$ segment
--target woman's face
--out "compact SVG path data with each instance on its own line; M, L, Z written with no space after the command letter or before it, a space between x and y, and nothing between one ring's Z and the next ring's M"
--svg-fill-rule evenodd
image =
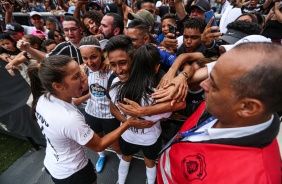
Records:
M54 31L54 39L57 44L58 44L65 41L64 37L62 36L63 35L58 32L59 31Z
M66 75L61 83L58 84L62 87L59 88L62 89L58 91L58 95L60 96L62 100L68 101L68 102L72 100L73 97L78 97L82 95L82 94L85 90L85 86L87 86L87 75L84 74L81 70L77 62L73 60L67 64L65 70L67 71Z
M93 35L94 35L98 34L99 28L100 25L96 23L96 22L89 18L85 18L83 21L84 24L88 31Z
M89 46L85 46L85 47L80 48L80 52L84 63L85 64L94 72L99 70L101 66L102 60L101 58L102 54L100 50L94 47Z

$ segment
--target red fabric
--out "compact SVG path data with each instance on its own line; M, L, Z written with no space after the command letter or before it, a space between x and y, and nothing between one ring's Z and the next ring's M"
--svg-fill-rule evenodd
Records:
M258 148L254 148L233 146L216 144L209 144L195 143L181 142L173 145L169 153L171 173L174 182L165 183L162 179L160 169L160 167L164 167L165 160L161 163L159 158L157 178L159 184L168 184L172 183L177 184L191 183L196 184L200 183L203 184L238 184L281 184L281 160L277 142L275 139L270 145L262 149ZM188 169L190 169L190 174L188 173Z
M262 148L243 147L219 144L198 143L186 142L179 142L174 144L164 152L158 161L157 180L157 184L191 184L228 184L281 184L281 159L277 140L275 139L271 144L266 147ZM191 128L197 123L205 107L205 103L203 102L192 116L187 119L180 131L182 132ZM165 175L168 180L163 182L162 175ZM173 181L169 179L170 173ZM165 165L167 161L171 165ZM171 172L167 171L170 169Z

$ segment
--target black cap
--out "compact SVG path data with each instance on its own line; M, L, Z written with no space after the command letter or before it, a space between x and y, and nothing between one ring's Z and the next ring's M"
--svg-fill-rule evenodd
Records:
M24 29L20 24L16 23L10 23L6 25L6 30L4 32L8 34L14 34L18 32L24 32Z
M111 3L111 4L106 5L104 9L104 14L111 13L117 13L117 5L115 3Z
M228 29L226 33L221 37L221 41L222 40L230 44L234 44L241 39L249 35L247 34L237 30L232 29Z
M205 12L211 10L211 6L209 1L207 0L196 0L195 4L190 7L189 10L191 13L191 10L195 8L196 7Z

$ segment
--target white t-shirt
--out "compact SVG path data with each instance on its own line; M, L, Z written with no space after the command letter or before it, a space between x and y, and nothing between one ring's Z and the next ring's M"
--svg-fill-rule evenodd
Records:
M94 133L92 129L85 122L84 116L81 113L73 103L68 103L57 98L51 95L49 101L43 94L39 99L36 108L36 114L37 121L47 141L46 154L44 161L45 166L53 177L59 179L63 179L68 177L81 169L87 165L88 161L84 147L82 146L89 142L89 140L93 137Z
M93 72L89 67L89 72L88 81L91 97L87 102L87 104L85 110L89 115L99 118L106 119L112 119L115 117L111 114L110 109L110 101L106 96L108 81L110 77L113 72L109 71L108 73L104 73L100 71Z
M137 129L133 127L131 127L122 134L121 137L126 141L132 144L141 145L150 145L154 144L157 140L161 133L160 119L164 118L168 118L171 114L171 112L167 113L159 114L158 115L146 116L142 117L143 119L148 120L155 122L156 122L152 127L148 128L141 129ZM118 108L117 99L116 101L117 89L115 88L110 90L109 94L111 98L111 100ZM113 80L112 85L119 81L119 80L118 76ZM152 104L153 104L154 99L149 99ZM141 106L144 106L144 102L142 99ZM127 115L126 118L128 119L131 117Z

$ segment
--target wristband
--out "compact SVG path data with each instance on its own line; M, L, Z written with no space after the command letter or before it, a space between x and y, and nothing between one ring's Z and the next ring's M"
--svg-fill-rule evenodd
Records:
M188 73L184 72L179 73L182 74L188 79L189 77Z

